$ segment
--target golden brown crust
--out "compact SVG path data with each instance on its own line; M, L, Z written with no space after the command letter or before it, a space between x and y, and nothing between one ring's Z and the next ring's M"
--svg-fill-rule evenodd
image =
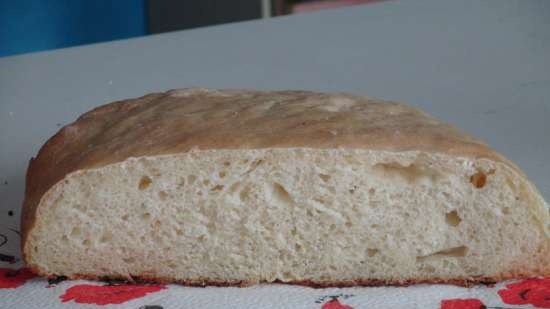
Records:
M130 157L150 156L185 152L195 148L204 149L245 149L302 147L307 148L356 148L395 151L415 150L475 158L487 158L505 163L517 170L514 165L484 144L464 133L431 117L416 109L397 103L343 94L327 94L299 91L262 92L254 91L222 91L199 89L184 89L152 94L139 98L111 103L97 108L84 114L74 122L64 127L43 146L36 157L30 160L26 181L26 188L21 221L23 258L27 261L25 246L29 232L34 224L37 208L41 200L52 186L74 171L99 167L122 161Z

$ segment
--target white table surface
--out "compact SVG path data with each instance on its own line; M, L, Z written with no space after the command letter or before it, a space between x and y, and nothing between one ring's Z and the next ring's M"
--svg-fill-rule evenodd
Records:
M349 92L405 102L420 108L479 137L517 163L538 187L546 199L550 200L550 54L550 1L497 0L483 1L474 0L456 1L426 0L422 1L393 1L300 15L224 25L12 57L0 58L0 222L9 222L0 227L17 229L24 189L24 178L28 161L45 141L61 127L91 108L111 101L179 87L197 86L219 88L296 89Z

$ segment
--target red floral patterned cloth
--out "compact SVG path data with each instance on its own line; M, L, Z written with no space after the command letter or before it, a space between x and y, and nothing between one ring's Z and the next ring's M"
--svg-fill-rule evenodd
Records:
M109 286L101 285L82 284L73 286L66 290L64 294L60 296L62 302L74 301L77 303L102 305L111 304L121 304L130 300L143 297L147 294L157 292L165 288L164 286L154 285L113 285Z
M535 278L533 279L529 279L516 282L506 285L504 289L499 290L498 293L505 304L522 305L530 304L537 308L550 308L550 278Z
M218 308L228 306L238 308L317 308L321 309L416 308L455 309L477 309L550 308L550 278L535 278L505 282L492 286L479 286L468 288L440 285L420 285L409 287L377 287L314 289L305 287L282 285L262 285L245 288L196 288L173 285L133 284L60 280L49 282L43 278L36 277L27 269L0 268L0 308L65 308L66 304L86 305L98 308L124 308L157 309L182 308Z

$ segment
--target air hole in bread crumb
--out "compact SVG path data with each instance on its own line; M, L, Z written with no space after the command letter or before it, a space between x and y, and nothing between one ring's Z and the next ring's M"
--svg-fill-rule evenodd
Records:
M329 230L334 231L336 229L336 225L335 224L331 224L329 227Z
M468 249L468 247L464 246L457 246L459 247L455 247L443 250L424 256L418 256L417 258L417 262L419 262L423 261L427 259L431 259L439 257L462 257L466 256Z
M182 236L183 235L183 231L180 229L176 229L176 233L178 236Z
M135 259L132 257L126 257L128 258L123 258L123 261L128 264L131 264L135 262Z
M300 244L296 243L295 246L295 250L299 252L300 251L302 250L302 246Z
M231 165L232 164L228 161L226 161L222 164L227 167Z
M219 191L223 190L224 186L222 185L218 185L214 186L211 190L212 191Z
M72 236L77 236L81 234L81 229L78 227L73 227L70 234Z
M370 227L373 229L378 229L379 227L379 225L377 224L372 224Z
M322 197L317 197L312 199L322 205L328 204L327 203L327 201Z
M506 215L510 214L511 213L511 209L509 207L505 207L502 209L502 213Z
M191 185L196 181L197 177L194 175L188 175L188 176L187 179L188 177L187 183L188 181L189 185Z
M373 188L370 188L368 191L369 196L372 197L376 192L377 191Z
M226 176L226 172L224 171L220 171L218 174L220 178L224 178Z
M85 247L89 247L91 244L91 240L89 239L85 239L82 241L82 245L87 246Z
M424 272L425 271L429 273L431 273L435 272L435 268L434 267L430 265L426 265L424 268Z
M349 228L349 227L353 226L353 223L350 221L346 221L345 226Z
M149 220L151 218L151 214L147 212L145 214L144 212L141 216L142 219L145 220Z
M248 199L249 195L249 191L250 191L249 187L245 187L244 189L240 191L239 196L240 200L242 201L246 201Z
M120 218L125 221L127 221L129 219L129 215L127 214L124 215Z
M150 186L152 182L151 178L147 176L143 176L140 180L138 186L139 190L144 190Z
M252 172L257 169L257 167L263 164L264 160L263 159L260 159L256 160L251 163L249 168L247 172L244 173L247 174L248 174Z
M293 204L294 202L291 196L285 188L281 184L277 183L273 183L273 196L274 200L280 204L284 204L289 205Z
M328 182L330 180L331 176L329 175L323 174L319 174L319 176L324 182Z
M446 221L447 224L454 227L458 226L462 220L461 219L459 216L457 211L455 210L452 211L447 213L446 213L445 217Z
M228 192L231 194L235 193L237 191L241 184L240 182L236 182L234 183L229 187Z
M208 186L210 183L211 182L207 179L205 179L204 181L203 179L203 184L204 186Z
M159 199L162 201L165 201L167 199L168 195L165 191L162 190L158 192Z
M101 237L99 241L101 242L99 243L106 243L111 240L113 235L111 233L107 232L105 233L101 236Z
M204 242L206 240L206 236L205 235L201 235L196 239L200 242Z
M475 187L479 189L479 188L483 188L485 186L487 178L486 174L480 171L479 171L470 177L470 181L474 186Z
M291 234L291 235L296 236L297 234L297 230L295 226L293 229L292 227Z
M378 173L389 179L402 180L412 184L422 179L428 179L434 182L440 177L439 172L429 167L425 166L419 166L414 164L406 165L396 162L391 162L387 163L379 163L375 164L372 168L374 173Z
M156 227L160 227L162 225L160 220L155 220L153 224L155 228Z
M367 248L367 255L368 257L372 257L378 253L380 251L377 249Z
M67 236L68 235L63 235L61 239L62 239L63 242L67 243L69 240Z

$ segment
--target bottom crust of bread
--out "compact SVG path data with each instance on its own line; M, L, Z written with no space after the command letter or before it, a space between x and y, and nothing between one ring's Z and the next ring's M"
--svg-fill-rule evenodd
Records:
M381 279L363 279L332 281L299 280L291 281L285 281L277 280L272 282L268 282L248 280L232 280L226 281L222 280L202 279L176 280L168 278L158 277L149 274L145 275L125 277L117 276L98 276L90 274L79 274L65 277L70 280L90 280L124 284L177 284L185 286L198 287L205 287L209 286L222 287L246 287L258 284L272 283L304 286L314 288L333 288L356 287L366 287L389 286L404 287L419 284L439 284L454 285L464 287L471 287L475 285L491 285L501 281L516 279L524 279L538 276L531 273L520 273L512 275L504 275L497 277L476 277L457 279L427 278L408 279L404 280L391 279L387 280ZM45 276L49 279L55 279L59 276L51 275L45 275L30 267L31 271L41 276Z

